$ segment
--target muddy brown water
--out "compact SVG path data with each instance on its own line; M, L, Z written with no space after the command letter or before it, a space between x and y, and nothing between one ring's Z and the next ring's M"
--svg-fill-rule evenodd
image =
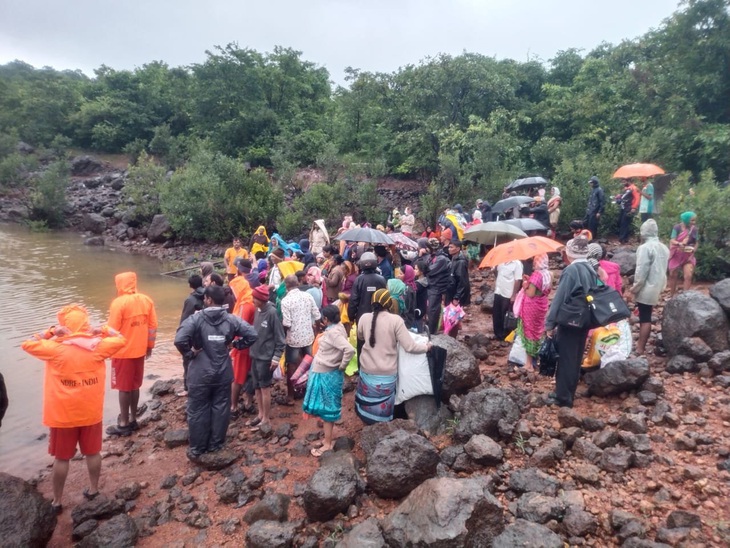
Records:
M152 297L155 302L159 323L157 345L145 368L145 382L142 399L148 398L147 388L158 378L171 378L181 376L182 368L179 355L172 344L183 301L189 291L185 279L160 275L169 266L151 257L129 254L120 249L84 246L82 236L74 233L34 233L22 226L0 225L0 354L0 371L4 376L11 404L0 428L0 471L29 478L53 461L47 453L47 428L42 425L42 394L44 363L23 352L19 345L31 335L56 323L56 313L62 306L79 302L88 308L93 326L106 321L110 302L116 295L114 276L123 271L135 271L138 276L138 290ZM110 390L109 362L107 360L107 387L105 399L104 424L113 424L118 412L117 392Z

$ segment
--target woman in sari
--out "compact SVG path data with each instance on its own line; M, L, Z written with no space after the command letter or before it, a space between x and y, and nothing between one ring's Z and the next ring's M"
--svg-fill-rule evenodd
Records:
M252 236L250 243L250 251L252 255L256 256L256 253L261 252L265 254L268 253L269 245L269 239L265 227L262 225L257 228L256 232Z
M696 263L695 253L698 233L696 225L697 215L691 211L687 211L680 215L680 223L674 226L671 234L670 245L670 253L668 266L669 270L670 290L671 297L676 293L679 271L681 268L684 280L683 285L684 291L688 291L691 287L693 274Z
M399 315L389 313L393 306L393 300L386 289L379 289L372 296L372 311L361 316L357 326L357 337L362 343L362 350L360 356L360 371L355 400L356 413L365 424L392 421L396 393L398 344L408 353L424 353L431 349L431 343L416 343L409 333L403 320Z
M345 329L340 322L340 312L336 306L330 305L322 308L322 323L325 331L319 339L319 345L309 372L306 392L303 403L303 412L318 417L324 421L324 442L322 446L311 450L311 455L318 457L334 447L333 434L334 423L341 419L343 377L343 373L355 351L349 342Z
M527 355L526 366L535 368L534 358L538 355L539 349L545 334L544 326L549 306L549 301L548 297L552 287L552 276L549 270L548 258L546 254L540 254L533 259L533 272L523 283L524 294L518 315L517 337L519 336Z
M558 187L552 187L551 196L547 203L550 227L552 232L552 237L557 240L557 232L561 209L560 210L562 199L560 195L560 191Z

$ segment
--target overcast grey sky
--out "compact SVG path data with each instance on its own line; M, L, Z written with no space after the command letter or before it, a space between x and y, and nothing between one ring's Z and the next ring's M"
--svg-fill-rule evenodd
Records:
M38 67L48 65L60 69L80 69L89 74L103 63L117 69L130 69L158 59L176 67L205 60L205 50L231 42L263 52L271 51L276 44L302 51L304 59L326 67L335 82L342 83L346 66L372 71L389 72L439 53L458 54L464 51L521 61L534 58L546 61L559 51L576 46L586 53L603 42L615 44L639 36L656 27L677 9L678 0L250 0L0 0L0 64L19 59Z

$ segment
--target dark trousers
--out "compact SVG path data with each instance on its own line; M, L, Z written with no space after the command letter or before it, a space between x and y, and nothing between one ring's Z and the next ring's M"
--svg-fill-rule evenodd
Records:
M433 291L429 289L427 294L428 296L428 326L430 334L435 335L437 332L441 314L441 306L442 294L439 292Z
M187 416L189 431L189 445L192 452L198 454L217 450L223 447L225 440L230 418L231 390L230 383L218 384L190 385L188 389L187 410Z
M188 368L191 360L187 358L183 357L183 363L184 375L183 379L184 383L184 390L187 391L188 389L187 380Z
M595 216L597 215L588 215L585 221L585 226L591 233L594 240L597 239L598 233L599 223L600 219Z
M619 228L619 241L622 243L627 243L631 235L631 231L634 215L629 212L622 210L620 215Z
M560 326L557 330L557 342L559 357L556 375L556 393L558 402L562 405L572 407L575 393L580 377L581 368L588 331Z
M652 213L640 213L640 217L641 221L642 224L652 217Z
M495 338L499 340L504 340L509 333L505 333L504 322L505 316L509 309L510 309L511 303L510 299L495 293L494 295L493 312L492 310L493 327Z

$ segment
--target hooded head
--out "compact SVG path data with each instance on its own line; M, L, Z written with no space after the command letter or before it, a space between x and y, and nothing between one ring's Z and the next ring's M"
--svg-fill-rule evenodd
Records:
M299 241L299 246L301 250L305 253L309 252L310 244L309 240L307 239L303 239Z
M115 275L115 280L118 296L129 294L133 294L137 292L137 277L135 272L126 272Z
M641 225L640 232L641 237L643 240L647 240L651 238L658 238L658 225L654 219L649 219Z
M597 176L593 176L589 179L589 184L590 182L591 186L595 188L599 186L599 178L598 180Z
M595 243L588 243L588 253L587 260L594 268L598 268L599 264L603 254L603 249L599 244Z
M560 195L560 191L558 187L552 187L552 196L555 197L559 197Z
M69 329L72 334L79 333L87 333L90 329L89 320L87 310L82 306L77 304L74 304L63 307L57 314L58 324Z

